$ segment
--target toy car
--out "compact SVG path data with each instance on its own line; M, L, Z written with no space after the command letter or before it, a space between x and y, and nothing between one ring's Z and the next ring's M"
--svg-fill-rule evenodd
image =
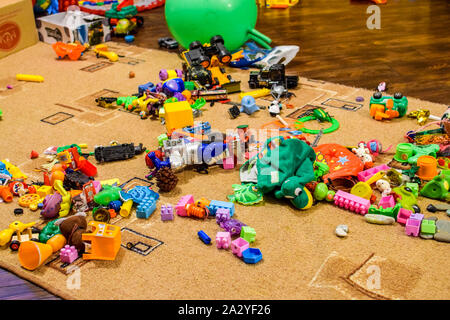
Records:
M250 71L249 86L251 89L264 88L271 88L275 85L276 86L281 85L288 89L292 89L297 87L299 79L298 75L285 75L285 64L275 64L271 66L263 68L261 71Z
M51 45L53 49L57 55L58 59L64 59L68 55L69 59L74 61L79 59L83 54L86 48L82 45L81 44L69 43L57 42Z
M109 59L110 61L114 62L118 61L118 55L115 53L111 51L108 51L108 47L104 44L99 44L101 45L97 45L94 49L94 53L96 53L97 58L101 57L105 57Z
M124 160L132 158L136 155L143 153L145 149L142 143L136 146L132 143L128 144L122 144L109 146L103 147L105 146L100 146L96 147L94 151L95 159L99 162L107 162L119 160Z
M385 96L380 92L375 92L370 100L370 115L376 120L399 118L403 117L407 111L408 101L406 97L401 93L395 93L393 97L389 96Z
M164 48L171 49L177 49L179 46L178 42L172 38L168 37L162 37L164 38L160 38L158 41L159 46Z
M137 25L138 27L136 20L130 19L121 19L117 21L117 23L112 29L114 35L121 35L125 36L126 35L135 34L137 31Z

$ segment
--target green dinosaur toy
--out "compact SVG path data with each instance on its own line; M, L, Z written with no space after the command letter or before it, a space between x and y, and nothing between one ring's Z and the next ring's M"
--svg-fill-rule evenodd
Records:
M300 177L296 176L292 176L284 181L285 182L281 185L281 189L275 192L275 197L279 199L284 198L290 199L291 203L297 208L302 209L307 209L311 207L313 203L313 198L311 194L307 188L304 188L304 180Z
M450 175L448 170L441 172L441 174L437 176L430 181L421 189L420 194L421 195L428 198L441 200L450 201L450 195L449 191L450 181Z
M232 187L234 191L234 195L228 195L227 198L232 202L236 202L245 205L253 205L259 203L263 200L263 195L254 183L250 183L246 184L241 185L237 184L233 184Z
M51 238L55 235L61 233L59 226L54 224L57 220L53 220L48 223L47 224L42 230L39 235L39 240L41 243L45 243Z

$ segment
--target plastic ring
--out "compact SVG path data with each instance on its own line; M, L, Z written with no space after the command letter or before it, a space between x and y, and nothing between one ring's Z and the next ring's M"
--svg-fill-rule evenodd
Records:
M313 116L308 116L298 119L297 120L294 125L297 130L301 130L303 132L313 134L319 134L321 130L306 129L308 128L301 127L303 124L305 122L318 119L316 117L312 115ZM324 134L331 133L337 130L340 126L339 122L335 119L332 119L330 123L331 123L331 126L323 131Z

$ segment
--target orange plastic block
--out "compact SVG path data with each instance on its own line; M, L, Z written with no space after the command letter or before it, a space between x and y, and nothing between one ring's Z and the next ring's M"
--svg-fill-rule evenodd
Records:
M114 260L120 248L121 244L121 235L120 228L117 226L96 221L92 221L87 224L92 228L92 233L86 233L82 234L82 238L83 242L87 243L85 247L85 254L83 254L83 260L90 260L94 259L101 260Z

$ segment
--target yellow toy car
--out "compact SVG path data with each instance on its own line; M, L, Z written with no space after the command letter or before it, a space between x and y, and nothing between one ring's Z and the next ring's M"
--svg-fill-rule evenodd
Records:
M94 53L96 53L97 58L101 57L105 57L109 59L111 62L115 62L118 61L119 57L118 56L115 52L109 51L107 46L104 44L99 44L101 45L97 45L94 49Z

